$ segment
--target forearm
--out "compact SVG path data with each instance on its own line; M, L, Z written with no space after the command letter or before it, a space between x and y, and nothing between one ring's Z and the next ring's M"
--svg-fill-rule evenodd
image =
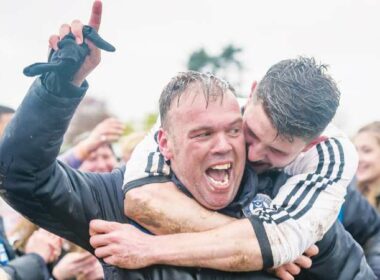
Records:
M71 98L67 98L59 97L48 91L42 83L39 77L33 84L21 105L5 131L5 133L0 145L0 160L7 170L10 166L19 170L24 173L30 171L32 177L37 170L43 170L56 159L67 127L72 116L83 95L86 88L70 88L71 92L67 95L73 94ZM18 164L11 164L16 162Z
M158 235L162 234L166 234L190 232L197 232L209 230L233 222L235 219L207 209L203 207L194 200L190 198L178 190L172 182L167 183L151 184L130 190L126 195L124 203L125 207L125 214L132 219L153 233Z
M199 233L185 233L170 235L156 236L152 237L152 249L149 254L153 263L179 266L200 267L204 267L227 271L254 271L263 269L263 263L260 248L251 224L246 218L242 220L236 221L222 227Z

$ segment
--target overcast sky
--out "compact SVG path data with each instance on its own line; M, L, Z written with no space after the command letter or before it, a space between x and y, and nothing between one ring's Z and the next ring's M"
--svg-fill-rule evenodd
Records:
M102 64L89 78L90 86L89 94L106 100L114 113L124 120L139 119L146 113L156 111L159 94L164 85L176 72L184 70L187 58L194 49L204 46L210 53L217 53L225 44L232 43L245 49L241 57L246 66L246 71L242 78L244 93L248 92L252 80L261 78L269 67L280 60L301 55L314 56L317 60L330 65L330 73L337 81L342 93L341 104L336 121L351 135L358 127L370 121L380 120L379 74L380 64L380 0L320 0L316 1L294 0L281 1L267 0L230 1L226 0L193 0L189 1L167 0L152 1L103 0L102 36L116 46L117 53L104 53ZM91 0L43 0L23 1L1 0L0 19L0 74L1 96L0 103L17 107L33 79L22 76L22 68L34 62L44 61L47 53L47 42L49 35L57 32L60 25L77 18L87 22L92 4Z

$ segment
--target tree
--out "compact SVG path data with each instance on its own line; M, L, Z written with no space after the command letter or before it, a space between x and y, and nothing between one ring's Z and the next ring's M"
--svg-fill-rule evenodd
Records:
M187 65L187 69L202 72L210 72L228 81L235 87L238 92L241 86L241 75L244 68L243 64L237 56L242 52L242 48L236 47L231 43L223 48L220 54L214 56L209 54L204 48L201 48L192 52L188 60Z

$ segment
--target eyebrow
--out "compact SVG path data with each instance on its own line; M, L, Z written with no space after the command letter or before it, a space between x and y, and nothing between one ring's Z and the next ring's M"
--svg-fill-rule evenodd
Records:
M206 125L202 126L201 126L190 130L188 134L191 134L199 131L212 130L213 128L213 127ZM243 121L241 117L238 117L238 118L228 124L227 126L233 126L237 124L242 123Z

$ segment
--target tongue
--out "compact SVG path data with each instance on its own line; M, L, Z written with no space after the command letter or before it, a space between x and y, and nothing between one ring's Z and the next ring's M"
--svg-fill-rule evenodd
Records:
M225 173L226 174L228 173L224 170L220 170L208 169L206 172L208 176L212 177L215 180L221 182L223 182L225 177Z

